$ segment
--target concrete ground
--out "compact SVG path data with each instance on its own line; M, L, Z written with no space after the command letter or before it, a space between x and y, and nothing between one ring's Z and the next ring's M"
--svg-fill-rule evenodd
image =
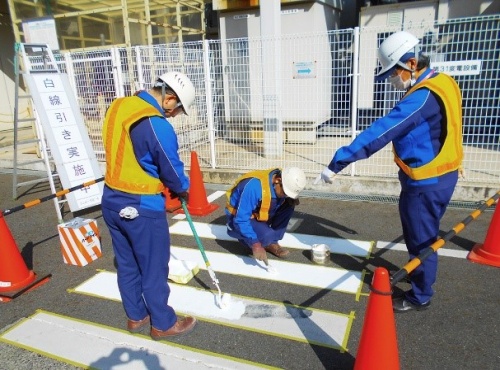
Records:
M169 341L200 351L208 351L278 368L289 369L352 369L356 357L365 316L371 279L377 266L397 271L408 261L405 250L380 248L387 242L394 244L403 243L397 205L392 203L341 201L311 193L301 198L290 232L355 240L374 241L377 245L367 259L343 254L331 254L327 266L365 273L359 298L341 292L217 272L223 292L278 302L287 302L316 309L355 314L344 351L231 327L201 319L193 333ZM493 209L488 209L443 247L440 254L435 296L429 310L395 315L400 367L409 370L500 369L500 288L499 268L473 263L466 259L467 252L477 243L483 243L488 230L497 230L500 225L492 225ZM4 217L28 268L40 275L51 274L50 282L7 303L0 303L0 333L22 319L31 316L39 309L76 319L120 329L124 328L126 317L119 302L71 293L72 289L96 274L96 270L116 271L108 232L99 207L74 214L64 210L65 221L78 215L96 219L101 232L103 256L85 267L70 266L63 263L59 243L56 212L52 200ZM41 354L0 342L0 364L2 369L73 369L78 367L61 359L52 359L50 353ZM0 209L8 209L51 193L46 183L20 188L20 199L12 200L12 174L6 169L0 175ZM202 239L206 251L242 255L246 252L237 243L212 239ZM441 224L441 236L467 217L473 208L448 208ZM195 221L215 225L224 225L224 197L215 200L220 208L206 216L196 217ZM201 270L187 285L211 290L209 273ZM289 261L301 264L311 264L310 254L293 249ZM172 245L194 246L192 236L172 235ZM207 195L226 188L222 185L206 183ZM396 294L410 287L405 283L399 283L395 289ZM384 341L384 335L373 333L371 341ZM173 215L168 214L169 223L174 224ZM3 255L0 244L0 258L9 258ZM23 181L32 177L25 175Z

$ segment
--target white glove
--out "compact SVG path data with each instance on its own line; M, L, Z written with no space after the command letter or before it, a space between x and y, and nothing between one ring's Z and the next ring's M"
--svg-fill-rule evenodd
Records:
M333 183L333 180L336 175L336 174L327 167L325 167L320 175L315 179L314 184L315 185L319 184L320 182L327 183Z
M127 206L120 211L119 216L123 218L129 219L133 219L139 216L138 210L133 207Z

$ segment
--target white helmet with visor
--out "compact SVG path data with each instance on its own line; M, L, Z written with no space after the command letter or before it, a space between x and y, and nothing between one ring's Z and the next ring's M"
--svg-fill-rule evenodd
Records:
M412 57L418 58L419 50L419 40L413 35L405 31L400 31L390 35L388 38L383 41L378 50L378 59L382 67L376 75L376 81L382 81L389 77L397 66L407 70L409 69L405 64L406 61Z
M184 74L180 72L175 71L171 71L163 74L159 77L153 87L167 87L171 89L176 94L179 99L181 105L186 115L189 115L190 107L195 99L195 89L190 79Z
M281 174L283 190L286 195L287 196L293 199L297 199L301 191L305 188L306 184L306 177L304 173L300 168L294 167L287 167L283 169Z

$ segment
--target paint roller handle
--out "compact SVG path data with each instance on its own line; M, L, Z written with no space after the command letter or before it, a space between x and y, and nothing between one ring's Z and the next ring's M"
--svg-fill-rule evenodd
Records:
M215 286L216 285L218 289L220 289L218 285L219 283L214 271L210 265L210 263L206 255L204 248L194 226L194 224L187 208L185 199L181 198L181 205L184 211L189 224L199 249L205 262L207 269L212 280Z
M186 205L186 201L182 198L181 199L181 205L183 209L195 239L198 247L207 266L207 269L210 265L210 264L206 255L200 239L197 233L195 228L191 217L189 213Z
M214 271L211 266L208 266L207 268L210 276L215 285L218 286L219 282L218 278L216 276Z

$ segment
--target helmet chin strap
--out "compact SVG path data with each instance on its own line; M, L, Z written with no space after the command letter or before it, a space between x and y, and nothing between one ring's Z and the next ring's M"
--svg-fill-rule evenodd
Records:
M415 70L412 70L410 71L411 75L410 82L410 86L413 87L415 85L416 81L415 74Z
M162 83L162 87L161 85L162 91L161 90L162 97L162 102L164 101L166 94L165 83Z

